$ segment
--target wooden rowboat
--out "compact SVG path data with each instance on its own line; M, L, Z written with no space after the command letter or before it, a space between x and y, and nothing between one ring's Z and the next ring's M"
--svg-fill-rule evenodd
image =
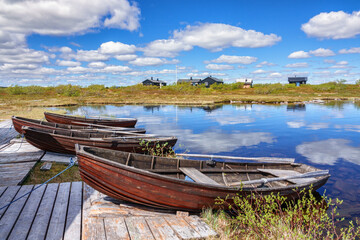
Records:
M108 118L94 118L78 117L66 115L44 112L45 117L47 121L57 123L64 124L79 125L83 125L80 123L86 123L93 124L110 126L117 127L134 127L137 121L137 119L133 118L116 118L112 119Z
M27 141L34 146L45 151L49 151L63 153L75 154L75 144L79 143L79 144L124 151L134 152L138 152L142 153L146 151L145 147L140 144L143 142L147 143L149 149L157 144L163 145L167 142L166 149L170 149L176 144L177 138L165 136L158 136L143 134L135 134L130 136L119 132L113 133L84 133L79 131L59 129L55 130L49 129L44 129L27 127L23 127L22 130Z
M323 171L304 164L278 162L270 163L240 163L193 160L159 157L148 155L130 153L77 145L76 150L80 173L83 181L99 191L116 199L124 200L149 206L159 208L195 211L207 207L219 207L214 203L217 197L225 198L234 196L238 193L245 197L253 192L264 195L272 193L294 198L299 197L300 189L309 189L312 184L313 191L324 185L330 176L327 170ZM189 177L192 181L187 180Z
M113 127L101 125L98 125L94 126L94 124L88 124L90 125L84 124L83 126L75 125L61 124L39 120L32 119L14 116L12 118L13 125L16 131L22 134L22 127L25 126L37 128L56 129L62 129L75 130L87 132L103 132L108 131L110 132L115 131L119 131L135 133L139 133L141 134L146 132L146 130L142 128L133 128L117 127Z

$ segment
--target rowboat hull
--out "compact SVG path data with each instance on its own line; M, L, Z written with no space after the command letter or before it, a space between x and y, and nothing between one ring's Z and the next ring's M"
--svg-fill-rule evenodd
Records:
M109 126L116 127L133 127L137 124L137 119L133 118L128 118L106 119L102 119L77 117L65 115L44 112L45 117L47 121L62 124L80 125L83 126L81 123L85 123L92 124Z
M294 198L299 197L300 189L309 189L311 184L314 191L325 184L330 175L319 178L311 183L265 188L248 187L244 186L240 191L238 187L230 187L223 185L214 185L187 181L179 178L179 172L176 173L177 177L173 176L158 174L152 171L160 171L173 163L177 165L199 166L201 161L181 160L160 158L158 156L154 161L152 156L126 153L104 150L88 147L78 146L76 150L80 173L83 180L85 182L97 190L113 198L132 202L158 208L194 211L209 207L217 208L221 207L214 202L217 197L230 199L238 193L245 197L255 191L257 194L266 195L272 193ZM136 165L134 158L138 158L140 162L148 166L163 162L170 161L159 167L161 169L146 170L120 163L121 162L132 162ZM106 158L93 152L107 152L113 159ZM254 172L257 165L248 165L247 169L252 168ZM274 167L274 165L268 164L262 164L263 167ZM227 167L231 165L234 170L237 164L226 164ZM203 170L210 168L203 163ZM294 164L282 165L291 168Z
M87 132L94 132L98 131L95 129L111 129L108 131L122 131L126 132L139 133L143 134L146 133L146 130L142 128L126 128L112 129L108 126L100 126L100 125L95 127L89 126L83 126L75 125L61 124L39 120L25 118L13 116L12 119L13 125L15 129L15 130L21 134L23 134L22 127L26 126L35 128L50 129L54 130L58 129L62 129L75 130Z
M75 154L75 144L79 144L91 146L95 146L101 148L105 148L129 152L134 152L141 153L145 152L144 147L140 145L141 140L142 138L140 134L138 138L131 138L129 139L125 137L113 138L104 138L96 137L101 134L85 133L72 132L75 136L60 134L57 132L67 132L64 130L57 130L52 133L51 130L31 128L27 127L23 127L24 136L29 143L36 147L45 151L50 151L54 152L71 154ZM153 139L149 138L145 141L149 142L149 147L152 147L159 143L159 144L163 144L168 143L167 147L169 148L175 146L177 139L173 137L164 137L162 138L155 138ZM88 134L87 138L82 135Z

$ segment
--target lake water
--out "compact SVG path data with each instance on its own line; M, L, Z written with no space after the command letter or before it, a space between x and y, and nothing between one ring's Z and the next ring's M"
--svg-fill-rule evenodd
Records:
M297 163L305 163L323 169L330 169L331 177L325 186L317 191L321 194L326 190L328 196L345 200L339 211L346 218L360 217L360 108L359 104L348 102L338 102L330 104L268 105L253 104L237 105L223 105L207 107L198 107L165 105L157 106L139 106L135 105L117 106L110 105L102 106L86 106L65 108L69 114L93 116L136 117L138 121L137 127L147 128L147 133L178 136L178 141L175 148L177 153L194 153L257 157L284 157L295 158Z

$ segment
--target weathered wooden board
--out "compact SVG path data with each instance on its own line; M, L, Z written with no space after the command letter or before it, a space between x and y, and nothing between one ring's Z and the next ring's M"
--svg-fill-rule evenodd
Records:
M15 224L18 217L23 208L25 203L28 197L24 197L13 203L6 210L1 218L0 223L0 239L7 239L14 224ZM26 186L22 186L15 197L15 199L30 191L33 187L33 185L24 185Z
M41 171L49 171L51 169L52 165L52 163L46 162L44 162L40 168Z
M146 222L144 217L126 217L125 220L128 230L129 234L131 239L148 240L154 240L155 239L149 227Z
M178 236L182 239L189 239L200 238L199 232L198 234L183 218L174 216L172 217L168 217L164 219L168 222L168 223L174 230Z
M109 240L130 240L130 237L128 233L127 227L125 221L123 217L119 217L115 218L104 218L104 226L106 233L106 239Z
M271 174L277 177L285 177L301 175L302 174L296 171L290 170L272 169L258 169L259 171ZM315 178L309 177L311 178L306 178L290 179L286 181L289 181L296 184L302 184L307 182L316 180L316 178Z
M147 217L145 218L152 233L155 238L155 239L168 240L176 240L180 239L176 234L174 230L171 227L165 220L163 217Z
M215 237L218 236L217 232L216 232L205 223L199 216L193 215L192 216L184 217L183 217L186 222L203 238L211 237Z
M0 198L2 195L4 191L5 193L5 191L7 187L0 187Z
M82 239L85 240L107 240L105 231L104 222L103 218L90 218L86 220L87 227L85 228L86 227L83 228Z
M68 210L66 220L66 225L65 229L64 240L67 240L80 239L81 235L82 205L82 190L83 186L82 182L72 182L71 187Z
M29 197L11 233L8 239L11 240L26 239L27 234L30 230L32 222L35 217L37 210L46 187L42 186L32 192ZM35 185L34 188L38 187L40 185Z
M44 162L54 162L68 164L70 163L70 158L73 158L75 160L76 155L65 154L50 152L48 150L42 158L41 161Z
M26 177L31 169L33 168L36 163L35 161L33 162L14 163L6 164L0 164L0 186L8 186L17 185L23 182L23 181Z
M1 208L8 204L13 200L15 196L18 192L20 188L20 186L14 186L12 187L8 187L5 192L4 192L0 198L0 206ZM0 219L2 218L2 214L7 210L7 208L3 208L5 209L0 210Z
M52 183L45 186L46 188L45 192L41 201L41 203L37 212L29 233L28 238L29 239L36 240L45 239L50 219L57 194L59 184L57 183Z
M65 182L67 183L60 183L59 187L58 192L54 206L52 215L50 221L48 231L46 237L47 240L57 240L62 238L64 233L65 226L65 222L67 211L71 183L69 182Z
M12 126L12 121L10 120L0 121L0 149L1 149L7 145L8 143L9 145L10 140L16 137L18 134L14 128Z
M207 184L220 185L219 183L218 183L214 180L210 178L204 174L202 173L198 170L194 168L179 168L182 172L196 182L201 183Z

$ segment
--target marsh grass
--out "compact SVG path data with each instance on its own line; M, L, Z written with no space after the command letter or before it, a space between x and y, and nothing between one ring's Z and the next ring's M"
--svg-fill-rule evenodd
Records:
M255 84L253 88L247 89L243 89L241 83L234 83L215 85L211 85L208 89L204 85L194 86L186 83L180 84L171 84L160 88L156 86L144 86L140 84L124 87L106 87L103 85L91 85L87 87L83 87L74 85L61 85L54 87L26 86L13 86L5 88L0 88L0 111L3 116L22 115L13 112L21 110L25 113L29 111L28 108L39 107L55 107L71 105L102 104L152 104L205 105L221 103L238 102L244 102L271 103L308 101L314 99L321 99L325 100L338 99L347 100L359 99L360 93L360 84L346 84L341 80L334 82L330 82L318 85L312 85L308 84L297 87L293 84Z
M347 226L340 228L339 224L343 222L344 218L339 218L337 211L338 206L342 204L341 200L328 198L324 195L319 199L315 197L311 189L309 190L301 190L299 199L295 200L291 200L279 195L274 194L263 196L254 193L243 198L240 194L231 199L217 199L217 203L223 208L219 211L205 210L202 215L205 220L219 233L221 239L358 239L360 236L360 227L358 221L354 224L351 220Z
M60 163L53 163L51 169L48 171L44 171L40 170L41 165L42 167L43 162L38 162L35 166L30 172L28 176L23 183L23 185L28 185L41 184L43 183L57 174L66 168L68 165ZM49 183L53 183L70 182L77 181L81 181L81 179L79 171L78 166L74 165L66 171L58 176Z

